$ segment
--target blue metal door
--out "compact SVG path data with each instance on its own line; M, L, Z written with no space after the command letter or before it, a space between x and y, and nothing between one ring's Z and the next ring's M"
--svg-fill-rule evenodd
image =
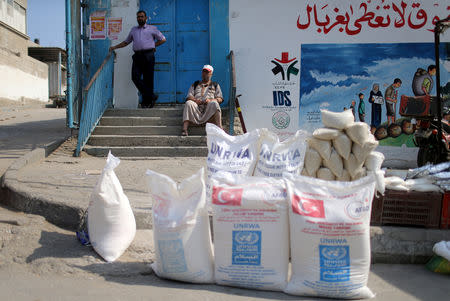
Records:
M140 0L140 9L145 10L150 19L150 23L155 26L165 35L167 42L161 46L157 48L155 70L155 93L159 95L157 103L184 103L185 96L190 85L196 80L200 79L202 65L210 63L209 46L209 0Z

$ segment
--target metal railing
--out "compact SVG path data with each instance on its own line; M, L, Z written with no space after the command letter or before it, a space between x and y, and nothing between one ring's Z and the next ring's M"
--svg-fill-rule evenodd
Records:
M227 58L230 60L230 83L231 81L230 90L230 96L228 104L229 108L229 133L230 135L234 135L234 114L235 106L234 104L236 96L236 84L235 67L234 56L234 52L231 50Z
M231 50L227 58L230 60L231 67L230 78L231 83L230 88L229 114L230 116L230 127L229 131L230 135L234 134L234 111L236 108L242 129L243 133L247 132L245 124L240 106L238 98L243 95L236 95L237 88L236 81L235 61L234 52Z
M115 56L115 52L110 52L105 59L86 87L83 89L82 108L79 130L78 137L77 147L75 152L75 156L79 156L81 151L86 144L91 134L97 125L103 114L108 107L112 106L113 96L114 61Z

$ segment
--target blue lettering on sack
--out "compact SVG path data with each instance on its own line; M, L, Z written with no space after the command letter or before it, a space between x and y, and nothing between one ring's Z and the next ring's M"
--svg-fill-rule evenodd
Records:
M209 152L210 154L215 156L221 159L227 160L234 159L246 159L250 160L250 152L248 148L244 149L240 149L239 151L232 151L224 150L224 148L214 143L212 143Z
M183 273L187 271L187 266L185 258L183 245L181 239L177 239L175 240L158 240L158 245L162 266L164 273Z
M349 246L347 245L332 246L328 245L319 245L320 263L320 280L328 282L340 282L349 281L350 273L350 267Z
M261 231L232 231L233 244L232 245L232 265L261 265Z

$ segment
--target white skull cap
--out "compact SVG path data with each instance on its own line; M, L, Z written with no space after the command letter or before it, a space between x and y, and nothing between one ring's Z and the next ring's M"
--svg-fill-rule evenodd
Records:
M202 70L207 70L211 72L215 71L214 70L214 68L210 65L204 65Z

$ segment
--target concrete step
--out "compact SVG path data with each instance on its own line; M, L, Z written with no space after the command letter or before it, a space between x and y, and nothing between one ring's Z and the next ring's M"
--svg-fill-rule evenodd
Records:
M135 147L120 147L98 146L94 146L86 145L84 149L89 155L98 156L106 156L111 149L112 154L118 157L206 157L208 151L206 146L190 146L168 147L143 146Z
M130 135L135 136L139 135L143 136L160 135L177 136L181 136L182 125L176 126L97 126L92 134L95 135ZM189 134L195 136L205 136L206 132L204 127L190 127L189 130Z
M154 136L138 136L116 135L112 136L108 135L92 135L88 141L88 145L95 146L170 146L174 147L179 146L206 146L206 136L190 136L186 137L180 136L166 136L162 135Z
M101 118L99 125L102 126L166 126L170 125L175 126L182 126L182 117L129 117L109 116L105 116Z
M181 104L180 106L166 107L156 107L148 109L109 109L105 112L103 116L109 117L113 116L118 117L180 117L181 118L183 110L183 106Z

